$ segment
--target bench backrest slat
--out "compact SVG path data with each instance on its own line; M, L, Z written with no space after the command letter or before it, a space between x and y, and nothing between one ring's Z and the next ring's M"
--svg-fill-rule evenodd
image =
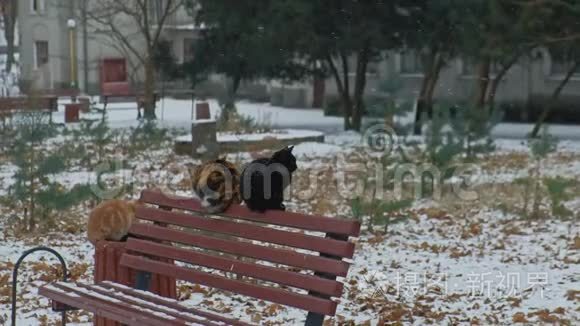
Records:
M360 223L357 221L342 219L307 215L303 214L279 211L270 211L260 214L250 211L247 207L238 205L233 205L224 215L246 220L270 224L297 228L305 230L339 234L350 236L359 236L360 232ZM141 195L141 202L162 206L166 206L184 210L195 211L202 211L202 208L198 200L191 198L186 198L174 196L170 196L153 190L144 190Z
M58 98L55 96L45 96L31 97L21 96L19 97L12 97L0 98L0 111L6 110L7 111L53 111L57 110L57 102Z
M138 252L145 254L177 260L183 262L241 275L285 285L306 290L314 291L331 296L341 296L344 284L331 280L323 279L305 274L292 272L287 270L273 267L246 262L229 258L216 256L186 249L178 248L149 241L134 239L130 239L127 244L127 250Z
M165 242L169 241L181 244L194 246L199 248L212 250L235 255L262 260L273 263L282 264L299 268L308 269L328 274L344 277L346 276L349 268L349 263L341 260L330 259L316 255L307 254L281 248L263 246L254 244L247 242L242 242L225 239L215 238L208 236L180 231L149 224L140 223L134 225L131 229L132 234L139 237L146 237Z
M304 234L243 223L212 218L197 216L190 214L171 211L166 211L145 207L138 207L135 214L138 218L160 223L164 223L229 235L281 245L324 253L347 258L352 258L354 251L354 244L352 243Z
M165 275L175 277L179 279L206 286L213 287L236 293L253 297L284 305L328 315L334 315L337 303L331 300L294 292L277 288L258 285L230 279L212 274L153 260L143 257L126 254L122 257L121 264L128 267L161 275Z

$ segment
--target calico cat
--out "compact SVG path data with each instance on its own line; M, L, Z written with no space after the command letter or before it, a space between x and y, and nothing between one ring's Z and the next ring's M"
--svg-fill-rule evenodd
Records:
M126 241L129 229L135 220L135 212L137 201L115 200L109 200L100 204L91 211L89 218L87 230L88 238L91 243L95 244L99 241L105 240L112 241Z
M296 157L292 153L294 146L289 146L273 154L271 158L262 158L255 160L246 166L242 174L241 183L242 198L250 210L259 212L263 212L267 210L285 210L284 199L284 191L290 184L292 180L292 175L297 169Z
M195 193L201 201L203 207L208 213L215 214L223 212L229 208L233 204L239 204L241 200L239 191L240 187L240 173L234 164L223 159L216 160L207 162L198 167L192 174L193 189Z

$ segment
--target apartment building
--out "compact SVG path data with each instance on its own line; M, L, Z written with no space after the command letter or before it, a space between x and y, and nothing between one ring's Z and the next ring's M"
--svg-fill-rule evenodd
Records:
M133 52L124 44L107 32L111 28L101 25L92 11L93 6L101 6L109 0L21 0L18 21L21 76L24 84L41 90L70 88L74 83L82 90L91 94L99 93L102 78L127 79L138 86L143 79L143 67ZM180 61L186 60L193 55L192 51L196 33L193 16L184 8L180 8L166 19L161 37L171 43L175 54ZM127 36L127 40L136 51L141 53L145 51L145 42L136 24L129 16L117 15L120 22L114 24ZM150 17L158 17L162 1L150 1Z
M84 91L91 94L99 94L102 79L128 80L138 88L143 79L143 68L132 52L93 21L91 9L94 5L113 0L21 0L19 11L18 25L20 45L21 80L37 89L60 89L70 87L74 82ZM521 107L517 111L522 120L531 119L525 115L533 111L528 108L541 108L564 77L571 63L552 61L549 51L539 48L530 56L524 57L511 68L501 82L496 98L497 102ZM386 80L399 85L392 95L398 98L412 99L417 97L421 85L423 68L418 55L412 51L389 53L381 62L372 64L369 70L366 94L371 95L382 91L380 86ZM309 107L322 104L320 98L337 95L334 79L323 81L287 84L265 81L243 85L240 91L243 95L257 99L269 98L273 104L290 107ZM469 100L475 90L475 71L474 64L459 58L448 63L442 71L434 94L435 100L456 102ZM191 58L198 33L192 13L181 7L166 20L162 34L163 39L170 42L177 59L182 62ZM580 98L580 71L572 78L561 94L558 112L574 111L576 103ZM136 51L144 51L145 43L134 22L130 18L118 15L127 22L119 25ZM151 0L150 17L155 17L162 0ZM211 87L223 87L225 79L214 76ZM492 69L492 78L498 67L494 65ZM354 70L350 75L354 83ZM185 88L188 83L181 83Z

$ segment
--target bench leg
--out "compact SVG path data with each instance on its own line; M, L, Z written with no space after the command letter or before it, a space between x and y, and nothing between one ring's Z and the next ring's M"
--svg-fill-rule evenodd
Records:
M140 271L137 274L135 288L139 290L148 291L150 286L151 274L152 273Z
M305 326L319 326L323 325L324 320L325 316L320 314L309 312L306 319Z
M306 319L305 326L322 326L325 318L325 315L320 314L311 312L309 312ZM335 234L327 233L325 238L335 239L339 240L344 241L348 240L348 236L339 235ZM315 275L332 280L334 280L337 278L333 275L330 275L322 273L316 272ZM331 255L322 253L321 252L319 256L339 260L341 260L341 257ZM309 294L319 296L323 298L328 298L328 296L318 294L311 291L310 290Z

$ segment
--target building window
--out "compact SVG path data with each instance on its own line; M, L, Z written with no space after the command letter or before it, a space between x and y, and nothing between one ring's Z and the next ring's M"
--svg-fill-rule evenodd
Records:
M475 76L479 73L477 71L478 67L478 63L475 60L471 59L463 59L462 62L462 74L466 76ZM501 70L501 66L500 64L496 62L492 62L490 66L490 74L492 75L496 75Z
M572 67L574 63L570 61L556 60L552 60L551 64L551 68L550 71L551 75L559 76L563 76L567 75L569 71ZM579 75L580 75L580 68L579 66L573 74L574 76Z
M148 6L149 12L149 19L157 24L161 18L163 10L163 6L164 6L161 0L157 0L153 1L145 2L150 5Z
M48 42L46 41L36 41L35 44L34 54L35 58L35 68L40 68L49 63L49 51Z
M45 8L45 0L30 0L30 3L31 13L40 13L44 12Z
M193 61L195 53L195 40L190 38L185 38L183 41L183 62L189 62Z
M403 74L423 74L424 72L423 61L422 63L421 57L419 53L413 50L409 50L404 52L400 54L400 72Z
M372 61L368 63L367 72L367 74L372 75L377 75L379 72L379 66L380 62L376 61Z
M356 75L357 71L357 56L356 55L352 55L347 58L348 69L348 74L352 76ZM366 74L369 75L376 75L379 73L380 63L379 61L370 59L367 65L367 69ZM342 67L342 62L338 64Z

